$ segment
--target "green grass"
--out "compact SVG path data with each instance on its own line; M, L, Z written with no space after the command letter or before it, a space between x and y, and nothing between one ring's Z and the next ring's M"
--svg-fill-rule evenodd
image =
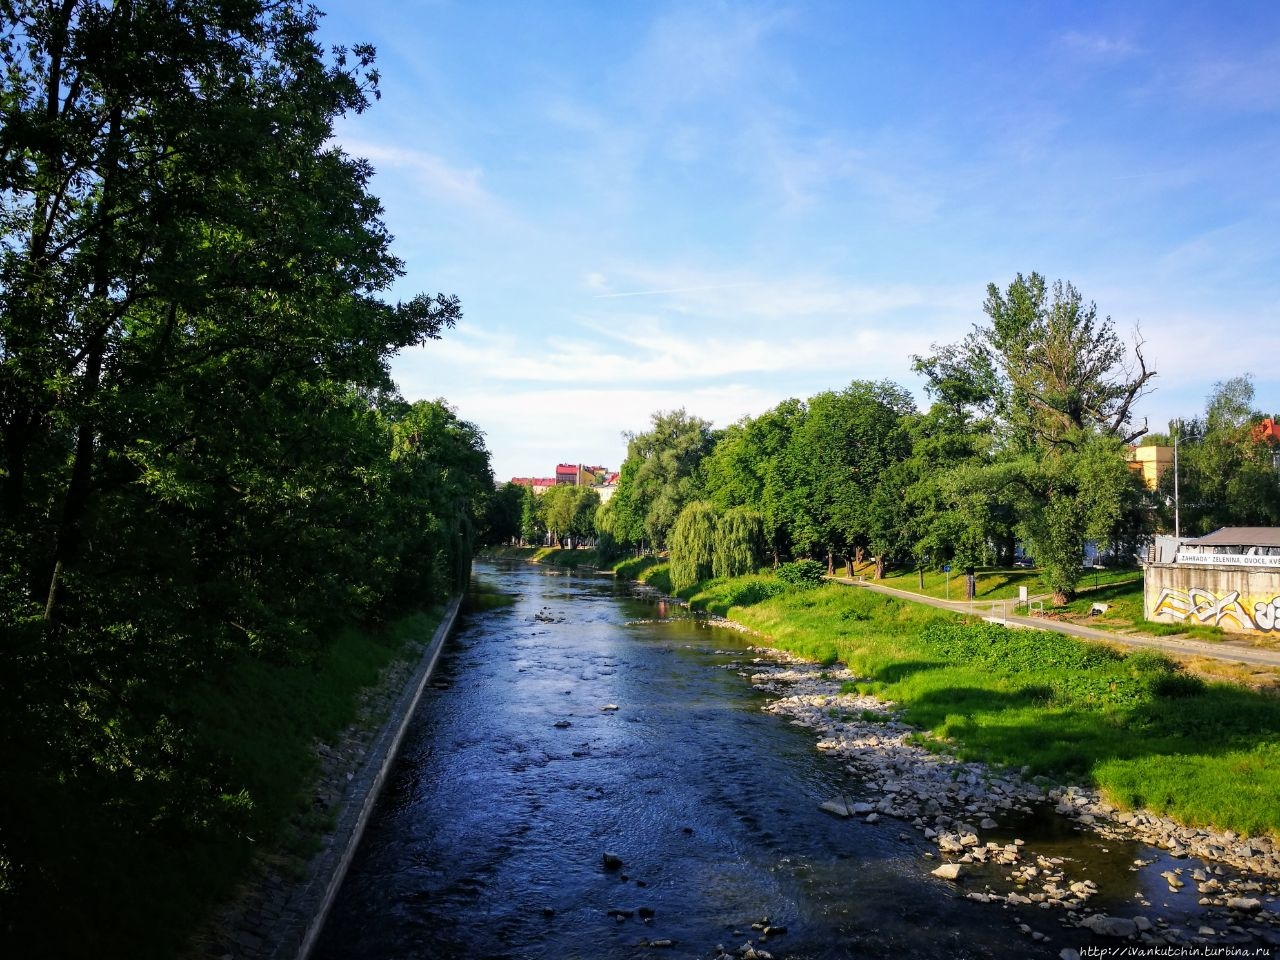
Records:
M653 555L636 556L615 563L612 568L616 576L626 579L639 580L643 572L651 568L666 563L663 558Z
M1030 596L1044 596L1053 592L1042 579L1037 569L978 568L976 572L976 600L1017 600L1020 588L1025 586ZM950 573L931 570L924 571L922 588L920 572L913 570L894 570L875 583L939 599L964 600L964 572L954 568ZM1079 591L1088 592L1095 588L1123 582L1136 582L1141 585L1142 575L1139 569L1109 568L1099 570L1087 569L1078 586ZM856 570L856 574L871 580L872 565L864 565ZM843 568L837 568L837 574L843 575Z
M1161 656L1144 651L1128 654L1052 632L1016 630L974 621L876 593L831 585L807 591L791 590L750 604L750 585L759 577L705 583L690 595L694 606L725 614L773 638L779 647L821 662L842 661L864 679L860 689L900 704L907 720L950 747L959 756L1095 784L1116 803L1146 806L1191 825L1280 834L1280 699L1225 683L1205 683Z
M487 548L479 555L483 558L521 560L560 567L571 568L586 567L595 568L600 566L600 560L596 551L589 549L564 549L556 547L523 547L503 546Z

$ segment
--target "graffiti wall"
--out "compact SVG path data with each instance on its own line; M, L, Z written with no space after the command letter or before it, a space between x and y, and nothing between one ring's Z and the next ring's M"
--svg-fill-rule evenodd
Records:
M1280 632L1280 573L1228 568L1209 569L1205 567L1174 564L1149 564L1146 571L1146 615L1149 620L1216 626L1228 631L1268 633Z

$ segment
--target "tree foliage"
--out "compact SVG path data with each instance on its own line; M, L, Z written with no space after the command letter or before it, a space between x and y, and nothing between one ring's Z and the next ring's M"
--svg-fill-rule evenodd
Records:
M1202 417L1191 418L1172 426L1179 439L1178 502L1183 535L1201 536L1224 526L1280 525L1280 473L1277 469L1276 447L1256 432L1256 424L1263 419L1263 413L1255 409L1253 380L1247 373L1215 384ZM1160 478L1158 507L1165 528L1173 529L1174 477L1170 470Z
M723 512L742 507L758 512L766 545L776 564L790 557L822 557L829 571L841 555L849 561L875 556L877 576L893 565L957 563L970 574L980 565L1011 562L1019 540L1035 552L1050 587L1063 596L1071 595L1080 577L1086 540L1129 550L1151 526L1137 476L1126 463L1126 445L1146 430L1134 424L1134 404L1148 391L1155 372L1147 368L1140 339L1128 350L1113 327L1069 282L1048 283L1036 273L1018 276L1003 290L990 284L984 306L987 320L958 343L934 347L932 355L912 358L934 405L921 414L906 389L891 382L854 381L845 389L785 402L757 417L745 417L718 435L684 412L654 415L654 431L633 436L617 493L602 521L621 539L659 538L676 507L703 495ZM1217 456L1236 457L1245 468L1220 471L1262 516L1270 509L1273 474L1261 470L1263 447L1240 461L1243 444L1219 446ZM1243 437L1250 394L1237 383L1225 389L1213 415Z
M665 546L670 532L684 506L703 494L702 462L714 445L716 438L710 423L680 410L654 413L651 418L652 428L647 432L628 435L627 457L621 469L617 502L613 509L616 538L630 542L648 541L656 550Z
M716 551L717 529L717 515L714 505L705 501L694 501L685 506L680 513L672 529L670 539L670 576L673 589L679 591L712 577Z
M185 696L246 657L266 665L314 663L342 624L378 624L399 611L437 601L462 580L493 485L482 435L441 402L408 404L397 396L386 366L395 350L436 338L461 316L457 298L439 295L391 305L382 298L402 271L368 184L372 168L333 145L334 122L377 96L371 48L323 51L315 39L318 12L302 3L67 0L59 4L14 0L0 27L0 505L0 620L7 643L0 679L0 760L9 782L0 797L0 895L8 924L40 926L43 905L101 903L125 892L76 871L87 849L134 877L168 877L130 852L139 834L163 836L171 850L226 849L225 859L246 856L271 811L255 807L259 782L194 726ZM134 908L85 911L82 935L145 955ZM76 932L45 922L50 954Z
M719 516L716 523L713 557L713 574L717 577L738 577L754 572L759 564L764 527L763 518L759 512L746 507L732 507Z
M595 517L600 504L599 492L591 488L568 485L550 487L541 497L539 504L544 525L554 541L563 545L570 539L577 541L589 538L596 532Z

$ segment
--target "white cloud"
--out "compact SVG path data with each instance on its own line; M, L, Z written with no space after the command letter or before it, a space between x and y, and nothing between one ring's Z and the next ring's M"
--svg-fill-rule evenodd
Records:
M493 218L504 216L502 204L483 186L483 171L477 167L466 169L454 166L440 156L424 151L360 140L345 140L341 143L346 153L368 159L378 171L394 170L407 172L417 189L432 199Z
M1273 112L1280 109L1280 44L1274 44L1247 56L1207 58L1192 62L1187 70L1181 86L1184 93L1196 102L1213 108L1245 112Z
M502 391L475 389L449 397L463 418L479 424L488 436L496 479L503 482L513 476L550 474L557 462L590 462L617 469L625 456L626 443L622 432L641 432L649 427L652 412L681 408L723 427L745 415L761 413L783 399L766 390L736 385L691 388L627 389L559 387L525 391L514 396Z
M1069 31L1060 37L1061 44L1076 53L1095 60L1117 61L1127 59L1139 53L1139 49L1128 39L1078 31Z

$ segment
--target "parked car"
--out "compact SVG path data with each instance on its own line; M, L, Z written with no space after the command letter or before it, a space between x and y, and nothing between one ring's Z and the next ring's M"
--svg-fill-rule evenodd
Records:
M1034 560L1030 557L1024 556L1015 559L1014 566L1018 568L1029 569L1034 567Z

